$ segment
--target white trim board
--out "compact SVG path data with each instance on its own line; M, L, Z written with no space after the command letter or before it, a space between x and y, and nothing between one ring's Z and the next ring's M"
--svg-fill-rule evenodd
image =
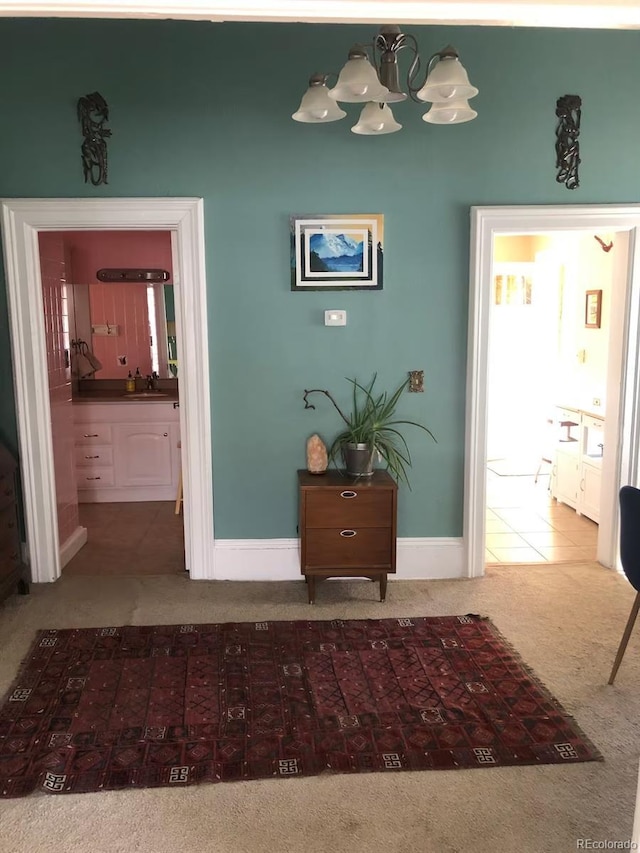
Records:
M180 392L180 426L184 492L185 560L191 578L212 578L214 552L209 370L208 353L203 204L200 198L111 198L103 199L2 199L1 204L5 263L26 532L33 582L56 581L61 572L57 523L50 408L38 240L38 231L83 230L168 230L172 232Z
M619 294L619 303L612 313L616 313L620 335L611 337L605 434L606 461L603 472L598 560L606 566L617 566L618 515L617 490L625 483L638 484L640 448L638 440L640 432L640 241L637 237L640 226L640 205L615 205L484 207L471 207L470 286L467 364L464 521L464 537L469 577L484 575L487 417L487 379L490 307L494 236L509 234L537 234L557 231L594 232L629 232L628 267L626 293Z
M284 581L301 579L299 551L299 539L245 539L216 540L215 547L215 580L252 581ZM397 572L388 576L390 580L404 580L458 578L466 577L463 542L457 538L398 538L397 543Z
M12 17L135 18L146 19L163 18L201 20L219 23L233 21L252 21L326 23L368 23L441 24L578 28L582 27L613 28L640 28L640 13L634 0L619 0L608 5L604 0L583 0L577 13L576 5L570 2L557 3L552 0L473 0L355 0L232 0L150 0L11 0L4 0L0 5L0 16Z
M60 558L61 570L75 556L86 543L88 538L88 529L82 526L78 526L62 545L60 549Z

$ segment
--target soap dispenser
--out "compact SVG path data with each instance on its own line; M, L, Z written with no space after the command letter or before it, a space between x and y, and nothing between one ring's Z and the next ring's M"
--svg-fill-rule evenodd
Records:
M126 392L135 392L136 388L135 384L135 380L132 375L130 370L128 376L126 380Z

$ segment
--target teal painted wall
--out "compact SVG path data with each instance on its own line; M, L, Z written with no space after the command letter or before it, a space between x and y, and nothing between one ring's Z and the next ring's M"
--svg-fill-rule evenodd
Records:
M410 436L413 490L400 492L400 536L458 536L462 526L464 427L470 205L640 201L637 90L640 33L492 28L411 27L426 55L453 41L480 94L473 102L480 116L469 125L435 128L420 121L421 107L408 102L393 109L405 128L398 134L373 139L350 134L358 106L348 107L349 119L325 126L303 126L290 120L313 70L339 70L352 42L370 37L373 27L14 19L0 21L2 83L0 87L0 196L202 196L205 202L212 407L215 529L221 538L291 537L296 529L295 469L304 466L305 439L316 430L330 439L340 426L330 404L318 398L315 413L303 409L303 388L328 387L347 406L349 376L367 380L376 370L383 385L395 386L409 369L425 369L426 394L404 396L400 414L426 423L439 438L436 446L418 434ZM291 213L346 213L379 211L385 215L385 284L381 293L290 293L288 218ZM81 135L75 112L77 98L98 89L111 108L108 185L96 189L83 183L80 156ZM581 188L573 193L556 183L554 165L555 101L566 92L583 97ZM0 372L0 436L16 447L15 415L8 369ZM347 309L347 328L324 328L322 321L325 308ZM11 363L4 298L0 315L0 359Z

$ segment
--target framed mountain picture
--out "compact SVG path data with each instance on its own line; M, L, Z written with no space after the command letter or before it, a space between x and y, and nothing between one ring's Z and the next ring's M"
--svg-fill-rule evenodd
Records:
M381 290L383 281L383 214L336 214L332 215L310 214L290 217L291 289L296 291L307 290Z

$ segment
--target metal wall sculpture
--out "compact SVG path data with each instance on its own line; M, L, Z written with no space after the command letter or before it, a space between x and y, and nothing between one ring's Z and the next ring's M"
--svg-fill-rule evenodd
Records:
M109 117L109 109L105 100L97 91L79 99L77 106L78 118L81 123L84 139L81 149L85 184L89 179L94 186L107 183L107 150L106 139L111 136L111 130L104 126Z
M565 184L568 189L576 189L579 185L578 167L580 162L578 137L580 133L581 109L581 98L576 95L566 95L557 99L556 108L556 115L559 119L558 125L556 129L556 154L557 182Z

